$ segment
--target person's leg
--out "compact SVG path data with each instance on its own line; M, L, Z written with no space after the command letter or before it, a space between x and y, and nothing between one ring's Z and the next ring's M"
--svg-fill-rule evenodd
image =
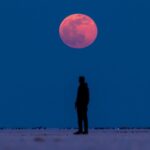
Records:
M85 109L83 113L83 117L84 125L84 133L87 134L88 132L88 120L87 113L87 109Z
M78 121L78 131L76 132L73 133L75 134L82 134L83 133L82 128L82 113L81 109L77 109L77 113Z
M78 131L81 132L82 132L82 112L79 108L77 111L78 119Z

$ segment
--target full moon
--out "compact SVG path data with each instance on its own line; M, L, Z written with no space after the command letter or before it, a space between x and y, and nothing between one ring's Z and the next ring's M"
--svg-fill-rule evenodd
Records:
M85 48L91 45L95 40L97 36L98 32L97 26L93 19L90 17L86 15L82 14L72 14L64 19L60 25L59 30L60 37L64 43L68 46L72 48L78 48L76 49Z

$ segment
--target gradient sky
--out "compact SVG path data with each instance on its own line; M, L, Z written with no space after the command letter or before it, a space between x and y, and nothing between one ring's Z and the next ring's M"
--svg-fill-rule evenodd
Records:
M90 90L89 123L91 127L118 127L122 126L135 127L145 127L150 126L150 4L149 0L85 0L15 0L1 0L0 3L0 127L29 127L44 126L53 128L64 127L76 127L76 113L74 108L74 104L76 96L78 83L78 75L84 75L87 79ZM98 37L94 44L87 48L80 50L72 49L63 44L58 33L58 29L61 22L65 17L74 13L83 13L93 18L97 24L99 31Z

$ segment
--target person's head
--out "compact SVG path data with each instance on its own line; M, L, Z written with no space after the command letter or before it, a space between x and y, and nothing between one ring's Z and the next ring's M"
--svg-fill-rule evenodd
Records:
M85 82L85 77L84 76L80 76L79 78L79 82L80 84L84 84Z

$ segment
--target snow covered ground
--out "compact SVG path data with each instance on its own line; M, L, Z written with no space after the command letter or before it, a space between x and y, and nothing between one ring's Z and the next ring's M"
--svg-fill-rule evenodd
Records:
M150 130L143 130L145 129L137 130L91 130L89 131L89 135L73 135L74 130L71 130L48 129L44 130L0 130L0 150L150 150Z

